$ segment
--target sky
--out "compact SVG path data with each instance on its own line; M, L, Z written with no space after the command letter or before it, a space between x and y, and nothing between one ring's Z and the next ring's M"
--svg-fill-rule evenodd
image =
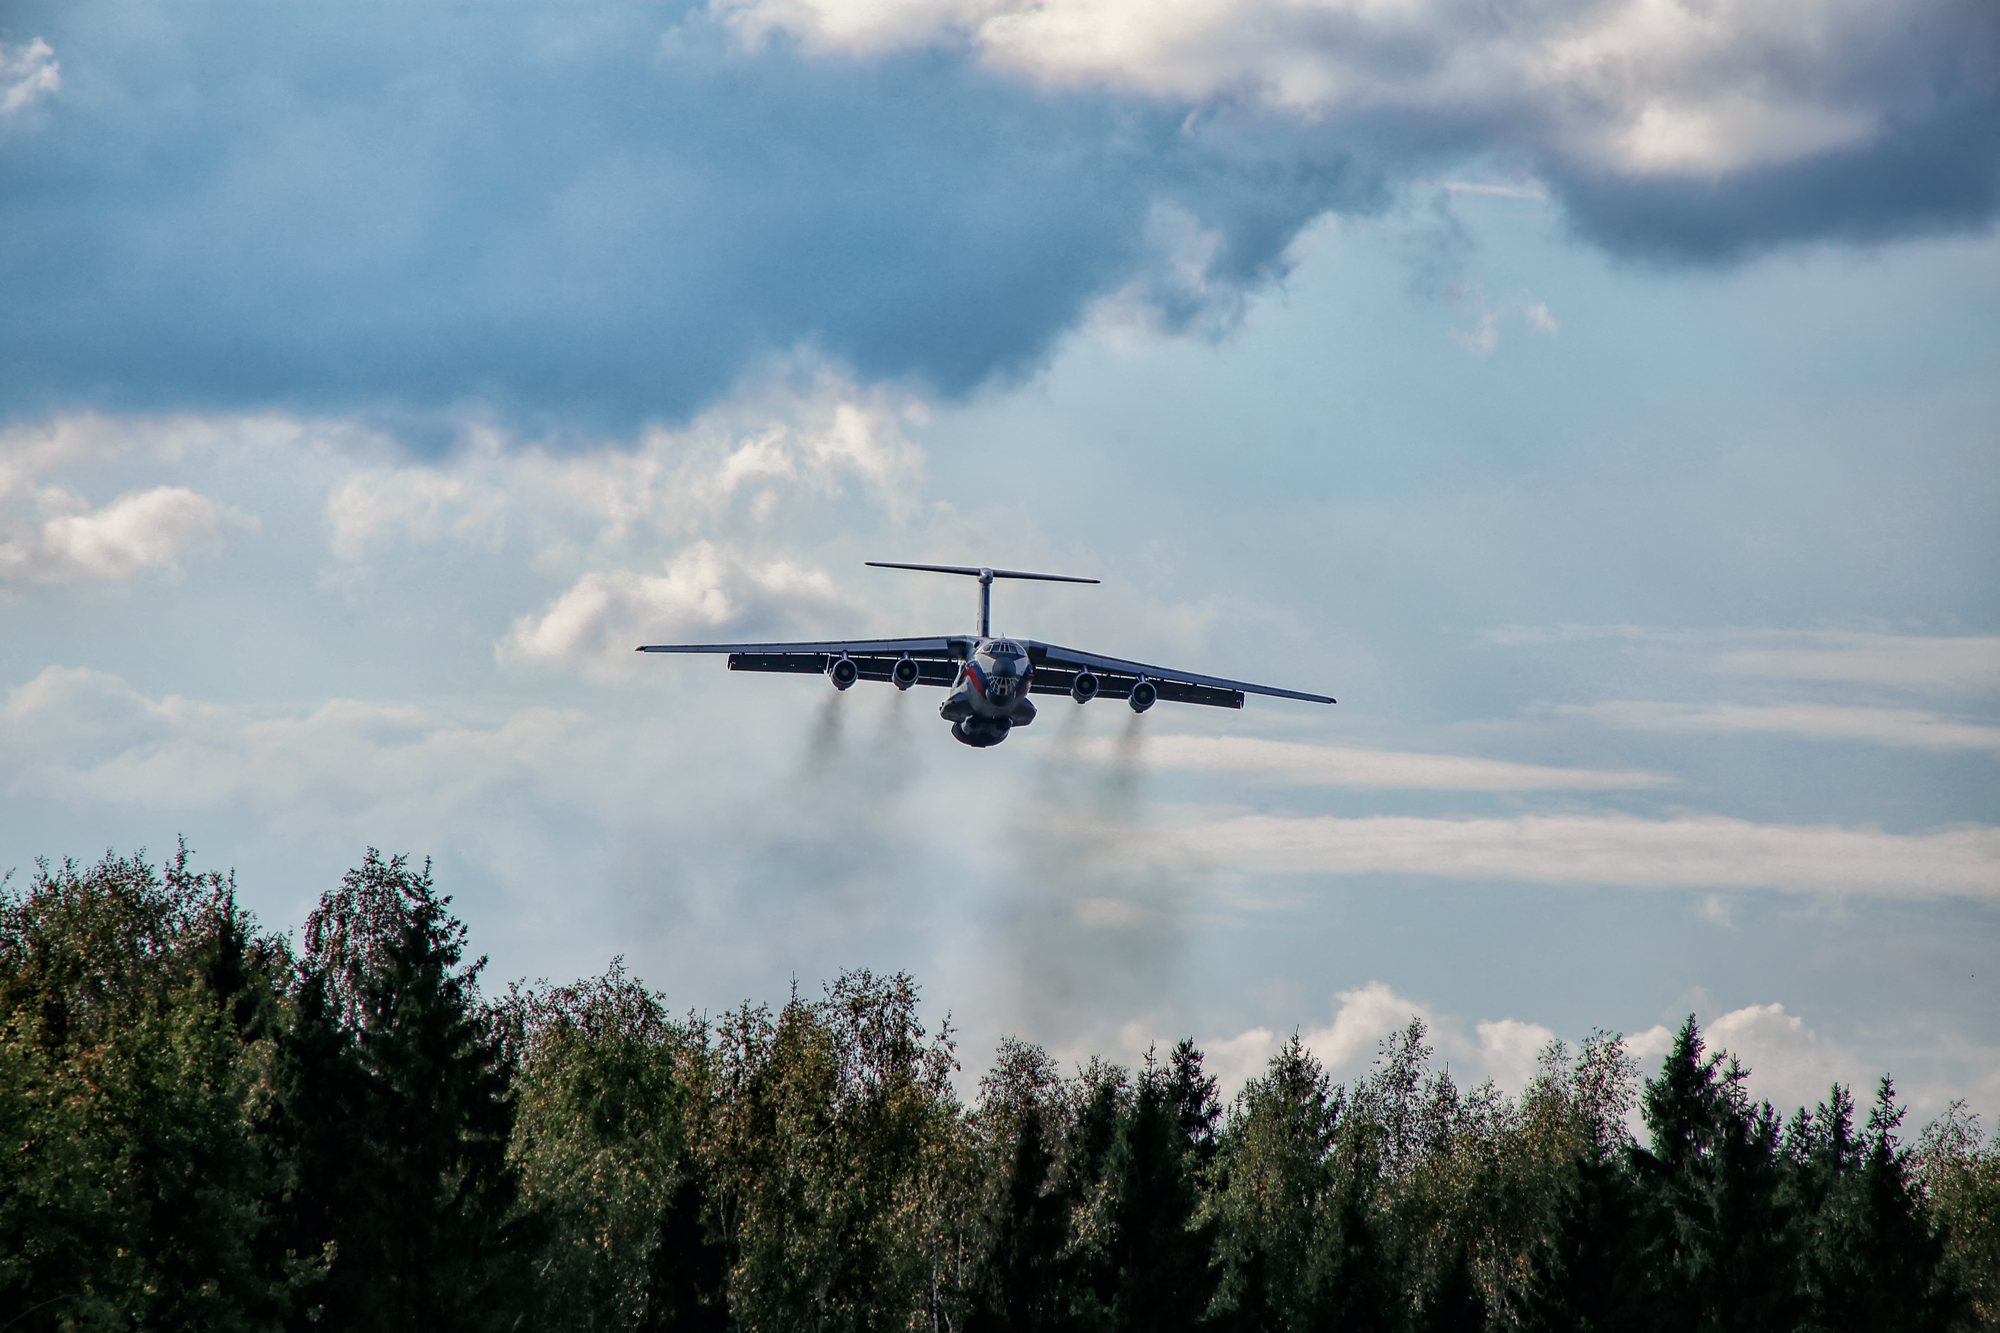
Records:
M1457 1079L1521 1088L1546 1043L1615 1030L1651 1064L1689 1013L1783 1109L1891 1074L1921 1121L1954 1100L2000 1112L2000 12L1979 0L1544 0L1500 7L1439 0L709 0L705 3L11 3L0 20L0 864L189 846L272 927L291 930L368 846L432 859L496 985L627 966L679 1008L713 1013L864 967L915 974L931 1021L956 1029L969 1086L1003 1034L1122 1060L1190 1035L1233 1089L1295 1031L1343 1078L1414 1014ZM969 581L864 568L864 560L945 561L1099 577L1101 585L998 584L995 625L1006 633L1339 697L1334 707L1256 698L1242 711L1045 699L1035 725L982 752L952 743L932 691L730 674L719 659L637 656L637 643L940 634L972 628Z

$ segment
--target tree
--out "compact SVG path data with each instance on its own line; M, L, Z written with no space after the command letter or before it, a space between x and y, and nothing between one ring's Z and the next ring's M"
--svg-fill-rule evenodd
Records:
M1321 1231L1329 1225L1335 1172L1332 1155L1344 1098L1296 1034L1273 1057L1264 1075L1250 1081L1238 1096L1219 1155L1212 1206L1220 1219L1219 1240L1224 1269L1218 1300L1226 1326L1235 1331L1313 1329L1320 1305L1318 1255Z
M767 1010L745 1006L719 1023L705 1153L713 1164L729 1241L737 1258L730 1285L731 1316L741 1328L867 1330L905 1324L932 1299L931 1270L921 1240L933 1145L948 1135L958 1112L948 1081L955 1064L948 1026L929 1042L916 1014L917 988L907 973L881 977L859 970L836 979L819 1002L793 997L773 1022Z
M0 1114L10 1151L0 1190L0 1321L18 1328L126 1326L258 1329L274 1326L288 1300L288 1274L267 1248L269 1179L250 1127L270 1056L276 990L289 964L282 940L262 934L236 903L233 879L191 870L185 845L160 873L142 858L107 856L94 867L42 865L26 893L0 898Z
M728 1255L710 1199L710 1182L690 1144L687 1106L701 1095L699 1080L705 1029L670 1019L661 1000L627 975L619 959L601 976L567 986L511 991L506 1007L510 1036L522 1054L516 1082L518 1113L509 1154L522 1174L524 1197L547 1227L537 1264L544 1328L591 1330L722 1329L726 1324Z
M1968 1111L1962 1101L1953 1101L1942 1116L1924 1129L1910 1160L1911 1176L1921 1189L1944 1250L1943 1266L1946 1279L1965 1307L1962 1327L1984 1330L2000 1329L2000 1137L1982 1147L1978 1117Z
M478 1001L477 976L485 960L464 962L466 932L432 882L429 866L414 872L402 856L384 860L373 848L309 917L299 1013L281 1048L272 1139L295 1179L287 1213L294 1256L309 1259L318 1243L332 1259L304 1317L336 1326L388 1330L450 1330L513 1326L527 1295L526 1249L530 1223L514 1217L518 1183L506 1151L514 1123L512 1065L494 1021Z
M1534 1258L1534 1268L1521 1299L1520 1325L1537 1333L1638 1333L1658 1327L1657 1308L1647 1299L1645 1275L1639 1260L1645 1243L1641 1197L1625 1164L1602 1144L1588 1144L1571 1165L1547 1234Z
M1058 1265L1067 1237L1068 1211L1051 1178L1056 1159L1050 1140L1059 1084L1051 1061L1042 1049L1009 1038L1002 1042L993 1070L982 1080L979 1117L986 1131L988 1170L995 1185L988 1190L978 1231L978 1255L972 1278L966 1327L972 1333L1038 1333L1061 1326L1062 1305Z
M1679 1032L1659 1077L1646 1083L1642 1109L1653 1140L1651 1150L1633 1149L1633 1163L1646 1202L1649 1235L1643 1253L1656 1315L1669 1327L1696 1330L1743 1330L1748 1333L1795 1327L1804 1312L1797 1275L1798 1249L1793 1213L1781 1189L1780 1128L1769 1104L1752 1105L1742 1087L1748 1071L1721 1052L1704 1060L1704 1045L1692 1015Z
M1908 1179L1909 1153L1900 1147L1894 1134L1905 1113L1896 1106L1892 1082L1883 1078L1864 1134L1854 1133L1852 1096L1838 1083L1812 1116L1801 1111L1787 1134L1794 1196L1800 1212L1804 1295L1808 1304L1807 1327L1829 1333L1860 1333L1864 1330L1942 1330L1950 1324L1954 1299L1943 1273L1944 1244L1933 1232L1923 1201Z
M1202 1073L1200 1052L1186 1039L1176 1046L1164 1070L1149 1055L1108 1164L1111 1257L1119 1275L1111 1306L1114 1327L1157 1333L1202 1327L1216 1284L1213 1256L1215 1224L1200 1212L1204 1167L1215 1151L1215 1127L1220 1115L1214 1080Z

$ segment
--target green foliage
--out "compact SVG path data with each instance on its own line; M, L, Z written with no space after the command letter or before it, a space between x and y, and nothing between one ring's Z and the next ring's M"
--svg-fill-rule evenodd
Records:
M690 1101L702 1095L705 1032L697 1024L675 1024L658 998L627 976L619 960L603 976L567 986L511 993L507 1007L510 1026L523 1053L517 1085L518 1116L510 1152L520 1171L528 1207L547 1222L547 1241L539 1267L543 1329L624 1330L721 1328L725 1326L727 1257L712 1204L713 1184L693 1153L688 1123Z
M1953 1102L1945 1114L1924 1130L1909 1161L1910 1174L1930 1208L1936 1231L1944 1246L1944 1270L1947 1288L1965 1303L1957 1315L1960 1328L2000 1331L2000 1135L1982 1149L1977 1116L1968 1113L1962 1102Z
M483 960L464 963L465 927L450 916L428 873L373 851L308 918L298 1019L278 1046L270 1137L299 1180L286 1211L293 1256L327 1253L332 1260L301 1311L304 1319L345 1328L445 1330L513 1327L529 1289L522 1237L535 1219L514 1217L518 1178L507 1155L514 1122L513 1067L494 1018L479 1002L476 981Z
M736 1257L729 1296L732 1315L741 1328L868 1330L895 1326L940 1297L927 1254L907 1240L924 1235L939 1162L926 1148L948 1132L957 1113L948 1078L956 1067L948 1029L930 1042L916 1017L917 987L905 973L881 979L863 970L840 977L817 1002L793 996L774 1021L767 1010L745 1006L715 1026L715 1072L708 1090L706 1156L724 1197L725 1236Z
M1364 1077L1337 1085L1295 1036L1225 1109L1192 1041L1131 1071L1095 1059L1066 1077L1039 1047L1004 1041L971 1106L958 1101L950 1026L927 1033L910 976L849 972L810 998L680 1019L615 961L602 977L482 999L466 933L424 869L370 851L307 919L300 958L241 911L229 878L191 872L185 849L159 870L137 857L47 867L0 908L0 1328L271 1330L284 1328L784 1331L1500 1333L2000 1329L2000 1150L1959 1105L1906 1146L1893 1088L1885 1078L1863 1123L1847 1088L1786 1124L1746 1094L1741 1066L1707 1050L1691 1018L1644 1087L1617 1036L1550 1046L1522 1095L1458 1086L1436 1065L1421 1022L1391 1036ZM1649 1131L1642 1147L1625 1127L1636 1101Z
M94 867L42 865L25 892L0 900L0 1118L9 1157L0 1187L0 1323L16 1328L197 1327L228 1330L271 1327L285 1306L289 1274L265 1261L272 1177L255 1139L272 1051L276 995L290 966L282 940L259 934L224 877L191 873L183 847L161 873L142 858L106 857Z
M1793 1279L1795 1208L1785 1188L1779 1124L1768 1104L1752 1104L1742 1087L1748 1071L1721 1052L1707 1058L1692 1016L1678 1033L1660 1077L1648 1083L1642 1105L1653 1146L1633 1151L1635 1169L1653 1215L1643 1255L1657 1317L1668 1327L1746 1331L1799 1327L1805 1313L1803 1293Z

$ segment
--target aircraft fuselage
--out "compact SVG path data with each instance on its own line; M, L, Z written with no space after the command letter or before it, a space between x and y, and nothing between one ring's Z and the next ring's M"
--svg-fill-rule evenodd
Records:
M1031 724L1038 710L1028 696L1034 667L1023 645L1008 639L981 637L974 641L960 667L948 697L940 707L940 716L951 723L953 737L968 745L982 748L1002 742L1015 726Z

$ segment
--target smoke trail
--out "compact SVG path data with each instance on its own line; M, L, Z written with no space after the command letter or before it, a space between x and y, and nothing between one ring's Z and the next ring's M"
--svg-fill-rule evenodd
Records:
M916 916L909 898L935 879L924 868L927 851L910 816L908 795L922 770L911 740L907 702L896 690L829 690L796 734L798 750L770 779L689 813L701 826L677 840L670 820L641 834L625 857L629 927L655 939L668 954L699 953L680 967L695 971L753 972L775 968L829 976L855 960L856 941Z
M825 698L816 713L814 722L809 732L800 772L807 778L825 773L835 766L841 755L844 732L844 692L836 692Z
M1007 970L994 989L1008 998L1017 1030L1059 1050L1102 1049L1130 1045L1152 1030L1154 1017L1170 1007L1185 951L1188 903L1195 885L1190 873L1150 854L1156 836L1144 792L1146 719L1134 713L1119 722L1108 765L1084 760L1088 707L1073 707L1058 727L1055 742L1038 759L1031 784L1013 815L1006 843L1019 872L1002 885L997 913L1002 946L995 964Z

